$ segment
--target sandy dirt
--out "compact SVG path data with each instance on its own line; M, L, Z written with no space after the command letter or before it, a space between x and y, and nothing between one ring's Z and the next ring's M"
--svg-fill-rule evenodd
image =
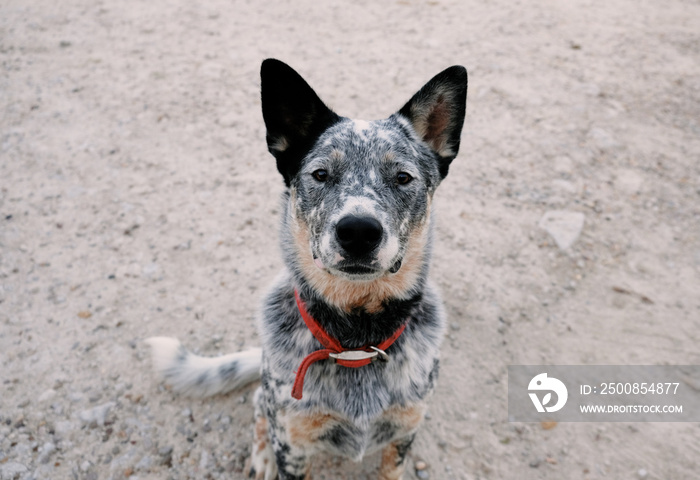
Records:
M700 466L700 425L691 423L560 423L555 427L507 422L507 366L513 364L700 364L700 4L686 0L658 2L588 0L579 2L449 1L338 2L166 1L138 2L3 0L0 13L0 479L242 479L252 435L252 388L204 401L175 396L156 381L142 339L154 335L176 336L198 353L214 355L257 345L254 321L262 294L281 267L277 238L281 180L266 149L259 97L259 64L266 57L278 57L296 68L337 112L355 118L383 118L394 112L435 73L453 64L465 64L470 74L468 108L460 154L436 196L438 221L432 276L443 292L450 319L439 385L409 463L409 478L415 478L414 463L424 459L431 479L697 479ZM360 465L324 457L316 468L316 478L371 479L377 456ZM544 228L553 215L572 231L559 232L559 242L574 242L564 250Z

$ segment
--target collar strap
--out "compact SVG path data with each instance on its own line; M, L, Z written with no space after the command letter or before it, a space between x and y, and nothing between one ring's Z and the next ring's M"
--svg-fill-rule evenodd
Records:
M298 309L307 327L313 335L325 348L313 352L304 358L297 370L291 396L299 401L302 397L304 377L310 365L318 361L331 358L338 364L345 367L356 368L367 365L377 358L387 361L389 356L383 351L391 346L402 333L406 326L406 321L396 330L392 336L375 346L368 346L357 349L345 349L338 340L330 336L314 318L308 313L305 303L301 300L298 290L295 289L295 296Z

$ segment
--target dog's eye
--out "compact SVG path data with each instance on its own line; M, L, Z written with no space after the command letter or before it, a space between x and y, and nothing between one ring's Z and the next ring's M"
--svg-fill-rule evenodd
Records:
M312 173L312 175L317 181L322 182L326 182L328 178L328 171L324 169L318 169Z
M409 174L405 172L399 172L396 177L397 183L401 185L404 185L410 183L413 179L413 177Z

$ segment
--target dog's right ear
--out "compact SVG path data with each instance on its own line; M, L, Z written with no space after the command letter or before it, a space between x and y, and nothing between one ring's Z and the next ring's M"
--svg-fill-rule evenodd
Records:
M327 107L303 78L289 66L277 59L265 59L261 67L261 84L262 112L267 131L266 137L269 150L277 161L277 167L284 178L286 185L290 186L291 180L298 171L302 160L322 132L338 121L340 117Z

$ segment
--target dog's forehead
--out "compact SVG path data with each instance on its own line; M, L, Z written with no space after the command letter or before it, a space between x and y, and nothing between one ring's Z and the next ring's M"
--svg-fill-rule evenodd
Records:
M406 122L402 122L394 116L387 119L371 121L344 119L330 128L320 136L313 153L316 155L327 156L335 155L352 156L353 163L374 163L382 160L393 159L391 155L387 158L387 154L395 154L406 153L415 155L415 150L411 145L412 133Z

